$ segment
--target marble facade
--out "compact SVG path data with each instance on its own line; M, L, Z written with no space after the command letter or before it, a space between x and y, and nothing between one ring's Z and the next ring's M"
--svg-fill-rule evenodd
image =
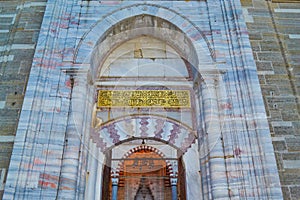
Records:
M16 137L3 199L100 199L102 195L103 173L108 149L113 151L114 158L120 158L132 149L137 148L142 139L151 148L156 149L164 155L174 158L181 156L185 165L187 199L282 199L278 173L256 70L240 3L234 0L181 1L103 1L54 0L48 1L29 79ZM187 89L192 93L191 108L183 109L152 108L138 109L100 109L95 106L97 99L97 91L104 88L135 90L139 89L170 90ZM118 173L118 165L111 165L112 173Z

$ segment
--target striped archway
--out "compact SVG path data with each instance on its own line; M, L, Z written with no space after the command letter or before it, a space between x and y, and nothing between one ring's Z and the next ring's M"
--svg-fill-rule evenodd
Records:
M118 173L123 170L124 164L124 160L125 160L135 153L140 151L143 150L147 150L155 153L163 159L165 159L166 161L167 166L167 170L169 173L170 177L172 176L176 176L177 170L177 166L169 160L168 161L167 159L163 152L162 152L158 149L152 146L145 145L141 145L134 148L129 150L129 151L125 153L121 161L119 162L118 166L119 167L111 172L118 176Z
M189 127L177 121L159 116L153 115L140 115L136 116L128 116L108 122L104 124L98 129L92 129L91 132L90 137L100 150L102 152L106 151L121 143L138 138L142 138L155 140L160 141L169 145L179 150L184 153L195 141L197 137L195 132Z

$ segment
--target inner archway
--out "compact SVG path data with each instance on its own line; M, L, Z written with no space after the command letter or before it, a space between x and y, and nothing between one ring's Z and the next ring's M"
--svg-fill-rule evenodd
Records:
M171 195L170 181L168 174L169 174L166 161L159 155L150 149L145 148L141 148L123 160L122 169L121 167L119 177L120 179L119 186L122 186L124 183L123 192L120 187L120 191L118 194L118 199L156 199L163 198L167 200Z
M182 158L178 156L177 150L171 147L165 147L157 142L147 140L148 145L146 145L144 139L142 139L142 143L134 148L129 150L120 158L120 149L125 150L127 145L132 145L133 143L122 144L120 148L113 149L107 154L109 161L112 166L111 175L105 174L103 181L108 180L110 175L110 185L109 190L111 191L101 199L131 199L142 200L146 199L149 200L153 199L160 200L164 199L165 200L177 199L178 195L182 199L186 199L185 192L185 177L181 176L178 177L178 174L185 174L184 169L182 166ZM118 165L117 169L113 166ZM141 142L138 140L134 142ZM154 146L159 148L152 147Z

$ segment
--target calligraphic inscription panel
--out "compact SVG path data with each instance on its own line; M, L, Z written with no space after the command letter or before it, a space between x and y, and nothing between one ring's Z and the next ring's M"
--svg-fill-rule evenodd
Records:
M191 108L190 94L190 90L98 90L98 99L97 106L100 107L153 107L174 108Z

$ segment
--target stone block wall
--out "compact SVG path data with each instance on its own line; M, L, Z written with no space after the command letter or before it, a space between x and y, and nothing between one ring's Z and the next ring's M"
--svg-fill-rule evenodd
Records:
M300 70L300 3L284 3L284 1L277 1L277 3L271 1L251 0L241 0L249 33L254 56L256 62L266 110L270 128L279 171L284 199L300 199L300 122L299 111L300 106L299 102Z
M46 0L0 0L0 199L2 199L3 191L11 155L17 125L29 73L41 24L46 4Z

